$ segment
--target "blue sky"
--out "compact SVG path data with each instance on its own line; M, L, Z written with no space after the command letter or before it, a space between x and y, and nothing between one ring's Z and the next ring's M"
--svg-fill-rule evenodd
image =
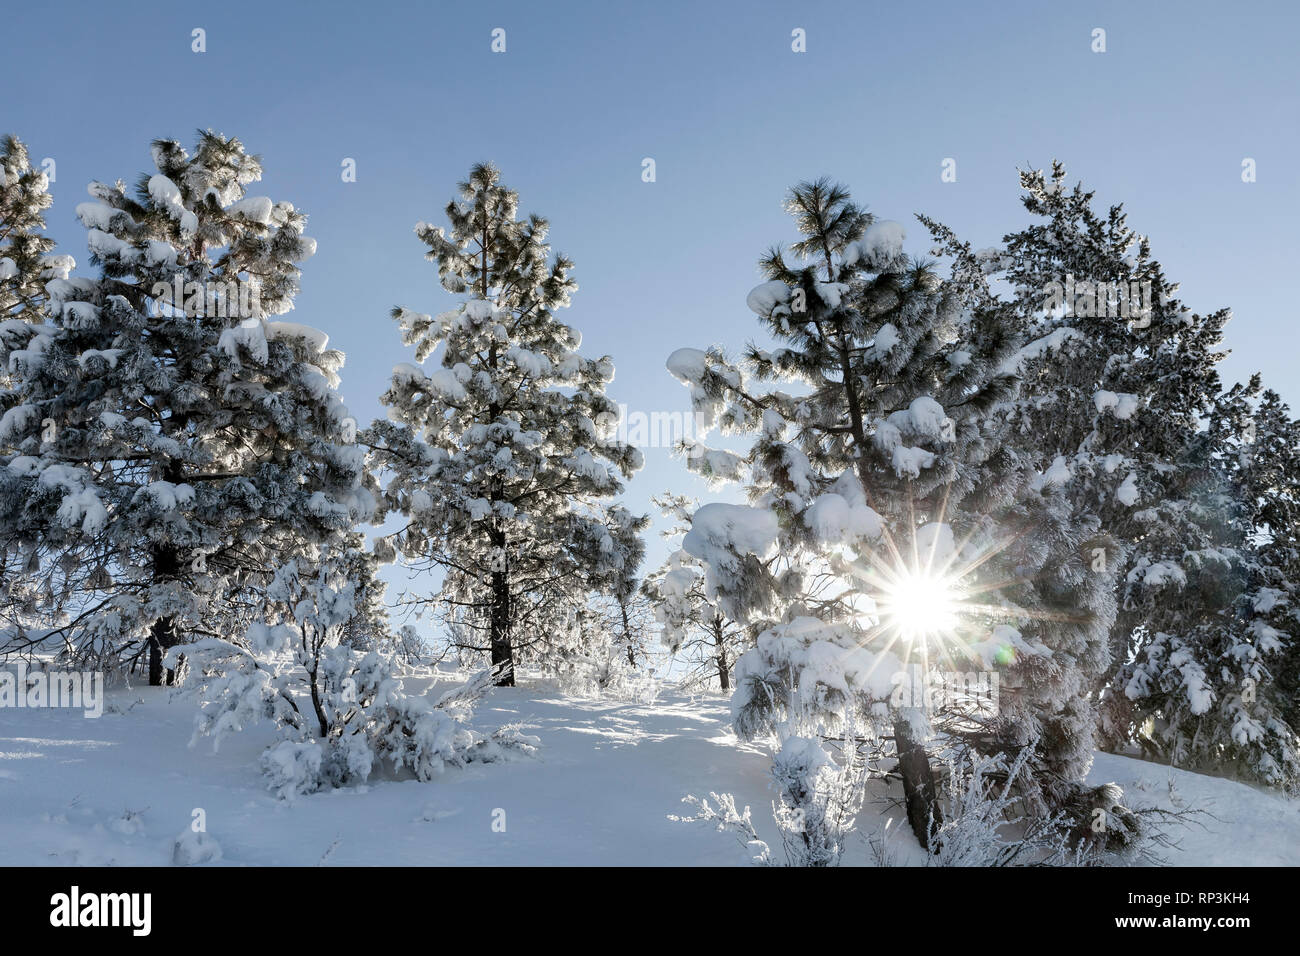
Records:
M744 302L763 250L793 234L779 203L789 184L825 174L841 180L877 215L907 223L911 252L928 249L916 211L945 221L979 248L1023 223L1015 168L1061 159L1107 203L1121 200L1193 310L1234 307L1223 377L1232 382L1256 370L1296 406L1294 282L1300 71L1293 66L1300 7L1292 3L706 3L646 3L57 3L9 5L4 14L0 126L58 164L49 229L64 251L86 261L84 232L72 215L90 179L131 181L150 167L148 143L159 136L192 143L197 126L237 136L263 158L267 174L257 191L304 209L320 252L307 264L293 320L323 328L348 356L343 392L360 422L374 418L392 365L408 358L388 310L396 303L432 313L452 306L412 231L417 220L440 221L442 208L473 161L494 160L527 209L550 218L554 246L574 259L580 289L565 319L583 332L586 353L612 355L619 370L610 394L636 411L687 411L686 391L664 372L664 358L677 346L740 345L758 329ZM627 498L634 508L665 487L709 496L665 450L652 449ZM1258 182L1240 181L1244 157L1257 160ZM342 182L340 162L356 159L357 182ZM206 53L191 52L192 29L206 30ZM506 30L506 53L491 52L491 31ZM806 30L807 53L790 50L794 28ZM940 182L941 162L957 162L957 182ZM1092 30L1106 29L1106 53L1092 53ZM645 156L656 160L656 182L640 179Z

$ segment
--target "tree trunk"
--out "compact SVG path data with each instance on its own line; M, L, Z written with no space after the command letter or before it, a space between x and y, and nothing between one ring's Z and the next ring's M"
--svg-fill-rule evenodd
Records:
M629 665L635 666L635 650L633 646L630 624L629 623L627 607L625 603L621 601L619 603L622 619L623 629L623 634L626 646L627 657Z
M721 616L715 616L713 623L715 642L715 658L721 689L724 693L730 689L729 672L729 666L724 641L724 625Z
M935 781L927 753L923 745L913 737L911 725L904 712L894 724L894 732L898 761L898 768L903 781L906 811L911 828L923 848L930 850L932 828L937 829L942 822L941 813L937 800Z
M505 562L505 537L503 533L494 531L491 538L494 548L500 549L495 556L500 563L494 566L491 577L490 653L495 686L515 686L514 660L510 631L511 614L508 569Z
M313 709L318 721L321 739L325 740L329 735L329 724L324 709L318 681L319 671L319 654L312 664L310 686Z
M155 621L151 627L149 641L149 686L161 686L163 682L163 660L168 649L180 643L181 639L176 618L169 616ZM170 580L174 577L179 567L179 559L176 550L168 545L154 547L153 560L155 579L160 582ZM168 668L166 672L166 686L173 686L175 678L175 670Z
M181 642L174 617L166 617L155 621L151 628L149 640L149 686L161 686L163 682L163 661L167 650ZM175 671L169 667L166 671L166 686L174 685Z
M494 562L491 578L490 654L495 686L515 686L515 670L510 631L511 611L505 533L493 526L488 537L495 551L493 558ZM481 244L481 257L480 293L484 301L489 301L488 270L488 223L485 215ZM495 504L503 499L501 480L498 475L491 480L489 497L494 506L493 524L497 520L495 516ZM488 411L488 426L495 425L503 409L497 402L491 402ZM498 346L494 340L489 348L488 366L495 371L498 363Z

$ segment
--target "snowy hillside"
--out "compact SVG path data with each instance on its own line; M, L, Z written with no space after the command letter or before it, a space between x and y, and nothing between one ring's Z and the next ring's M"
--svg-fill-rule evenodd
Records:
M536 757L445 772L430 783L373 778L370 784L281 801L269 792L257 766L257 755L274 737L268 727L227 738L217 754L206 739L189 749L195 708L157 688L110 692L105 716L90 720L69 709L5 710L0 731L0 865L164 865L199 807L205 812L208 832L221 848L220 865L518 865L745 865L748 855L735 838L702 825L672 822L668 815L688 813L679 801L684 794L727 790L752 807L759 835L775 843L766 752L734 740L725 699L664 694L651 703L566 699L548 682L526 681L522 687L494 689L473 720L484 730L516 720L542 741ZM1207 810L1206 826L1175 834L1182 847L1167 856L1179 865L1295 865L1300 863L1300 805L1240 784L1116 756L1098 753L1089 782L1115 781L1124 787L1131 805ZM892 816L890 851L898 864L922 860L918 846L882 793L875 792L860 822L863 835L878 834ZM844 863L870 865L872 857L863 839L852 840Z

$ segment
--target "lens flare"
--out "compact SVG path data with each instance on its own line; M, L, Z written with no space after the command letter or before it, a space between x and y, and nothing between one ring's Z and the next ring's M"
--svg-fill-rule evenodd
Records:
M923 570L908 569L900 573L884 587L879 604L881 618L896 631L901 638L909 642L935 640L950 636L959 624L958 618L963 598L952 577Z

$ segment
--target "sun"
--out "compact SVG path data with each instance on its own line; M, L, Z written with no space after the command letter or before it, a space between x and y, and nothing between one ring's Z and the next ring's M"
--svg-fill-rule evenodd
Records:
M963 662L982 658L990 629L997 622L1049 617L1047 613L1022 610L1005 596L1004 590L1019 580L991 571L988 565L1018 539L1018 534L976 542L974 530L958 541L947 523L938 520L918 527L905 542L885 533L882 547L860 552L849 566L853 590L867 599L869 611L854 612L861 631L861 642L878 650L882 658L891 651L906 664L916 660L925 668L936 662L960 670Z
M904 640L910 642L929 642L950 638L959 625L959 618L963 597L954 576L921 569L904 569L895 574L883 587L878 606L881 620Z

